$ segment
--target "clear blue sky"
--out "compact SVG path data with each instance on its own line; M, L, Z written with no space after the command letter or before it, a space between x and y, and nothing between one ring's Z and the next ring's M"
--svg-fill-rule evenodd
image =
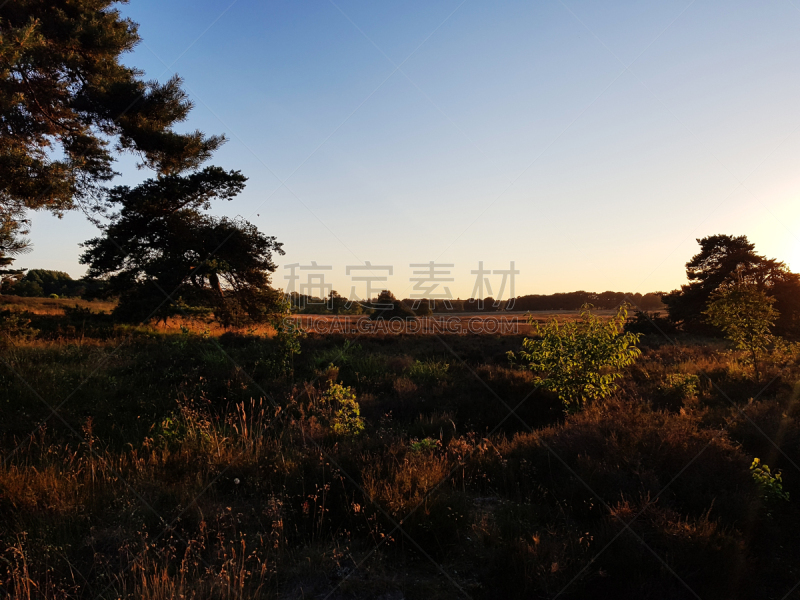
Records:
M125 59L159 81L179 73L196 106L185 128L226 134L229 140L210 163L242 170L250 179L243 195L213 212L244 216L286 245L274 283L282 288L285 263L333 265L326 278L344 295L352 283L344 268L368 261L395 266L387 286L400 296L410 295L411 263L454 263L452 294L469 297L478 261L496 270L517 262L516 294L582 290L652 291L673 289L684 281L684 264L697 250L695 238L718 233L747 234L761 253L800 265L800 1L752 2L480 2L473 0L394 2L133 0L121 10L139 24L143 43ZM18 261L19 267L54 268L81 275L78 243L96 234L80 213L58 219L37 213L33 223L34 252ZM146 175L128 158L120 160L121 182L134 183Z

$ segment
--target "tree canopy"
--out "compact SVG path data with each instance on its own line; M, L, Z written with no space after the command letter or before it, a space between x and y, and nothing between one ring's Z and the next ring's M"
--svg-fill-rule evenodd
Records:
M140 156L141 164L161 174L173 174L198 167L225 139L221 136L207 136L199 131L178 134L172 127L185 120L192 106L177 76L164 83L142 80L142 71L121 64L120 58L140 42L136 24L120 15L113 0L75 0L55 4L38 0L17 0L0 4L0 219L5 223L0 244L0 256L10 256L16 234L24 233L25 211L46 208L58 214L74 208L77 202L91 199L96 187L113 179L113 153L132 152Z
M209 208L212 200L230 199L243 189L246 179L238 170L228 172L218 167L207 167L201 171L187 175L169 175L145 182L135 187L119 186L110 190L106 201L109 207L118 207L103 235L86 242L81 262L89 266L88 276L104 278L108 282L107 293L121 296L114 314L122 320L138 322L154 317L165 319L171 315L196 310L212 311L224 324L233 324L244 319L263 320L276 300L277 294L270 286L270 274L277 268L272 259L273 253L283 254L282 245L274 238L261 233L248 221L209 216L202 211Z
M66 295L72 295L71 292L77 282L72 279L70 275L64 272L52 270L32 269L25 274L16 285L12 286L11 293L22 296L46 296L51 294Z
M697 240L701 249L686 265L686 272L689 283L661 298L667 306L670 318L688 328L702 326L705 310L713 293L723 285L737 280L754 285L758 289L775 298L775 307L781 315L776 325L782 333L800 334L800 276L790 271L785 263L756 254L754 245L744 236L715 235Z
M403 319L413 319L415 314L412 309L396 298L392 292L388 290L382 290L373 305L374 311L369 318L374 320L398 318Z

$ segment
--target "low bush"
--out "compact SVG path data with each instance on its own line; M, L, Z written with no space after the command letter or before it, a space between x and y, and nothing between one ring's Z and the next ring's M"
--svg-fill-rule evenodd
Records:
M537 338L524 339L518 359L525 367L536 373L536 383L544 389L556 393L568 412L574 412L582 408L587 401L607 398L616 388L616 380L622 377L622 369L634 363L641 352L636 346L640 334L622 333L627 317L627 308L623 305L614 317L605 322L591 312L591 306L583 306L580 321L568 321L560 324L555 318L543 327L536 322ZM512 352L508 355L513 362L517 357Z

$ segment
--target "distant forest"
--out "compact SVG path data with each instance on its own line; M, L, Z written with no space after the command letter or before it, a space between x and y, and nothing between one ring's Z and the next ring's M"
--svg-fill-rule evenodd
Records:
M517 297L512 301L501 301L496 306L494 298L489 297L480 301L476 299L451 299L447 304L442 300L430 301L426 299L403 299L402 303L411 308L419 315L435 313L466 312L493 312L510 310L517 311L579 310L584 304L591 304L598 309L614 309L627 300L635 310L651 311L664 309L660 292L643 294L607 291L601 293L582 291L543 295L536 294ZM295 294L291 294L292 304L302 312L308 314L332 313L337 314L359 314L366 311L357 303L351 303L334 292L333 297L324 301L317 297Z
M600 293L581 291L563 293L526 295L515 298L513 304L508 301L501 301L497 307L493 298L477 299L454 299L449 301L450 308L442 300L430 301L426 299L403 299L402 303L412 308L417 305L415 312L423 314L457 312L492 312L508 310L518 311L577 310L588 303L599 309L614 309L626 300L637 310L653 311L664 308L660 293L628 293L608 291ZM0 291L4 294L33 297L47 297L54 294L60 297L94 297L102 287L102 281L85 278L74 280L65 272L50 270L32 269L15 281L7 281ZM348 307L346 299L334 293L333 302L326 300L332 308L328 309L325 301L316 297L292 294L293 305L305 313L316 313L357 314L366 311L355 302Z
M68 273L54 270L32 269L24 273L20 272L4 277L0 283L0 293L7 295L13 295L25 297L48 297L52 296L65 297L78 297L89 298L103 287L103 282L94 279L84 278L75 281Z
M517 297L513 310L531 311L544 310L577 310L584 304L589 303L600 309L614 309L626 300L638 310L656 310L664 308L661 299L661 292L643 294L639 293L628 293L608 291L600 293L581 291L559 293L547 295L530 295Z

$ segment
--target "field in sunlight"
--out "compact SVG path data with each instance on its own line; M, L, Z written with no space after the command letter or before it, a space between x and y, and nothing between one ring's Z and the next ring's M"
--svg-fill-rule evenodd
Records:
M568 415L558 398L537 386L533 373L508 361L508 351L518 352L527 331L474 334L460 331L308 333L294 350L273 332L208 330L205 323L170 322L167 327L121 327L103 314L56 310L71 301L23 301L30 324L6 320L0 366L0 514L0 588L25 599L132 598L452 598L455 584L472 598L566 598L633 597L645 586L668 591L664 598L685 597L675 573L703 598L777 597L800 579L800 567L783 548L800 547L800 471L800 414L794 382L800 378L800 351L790 348L766 365L764 383L755 383L744 356L729 351L723 341L683 336L674 345L655 335L641 340L642 357L627 369L614 396ZM754 457L780 471L791 502L766 496L749 472ZM527 328L522 315L460 315L457 325L503 318ZM375 325L363 318L350 322L355 328ZM574 320L576 314L536 314ZM319 317L303 325L315 331Z

